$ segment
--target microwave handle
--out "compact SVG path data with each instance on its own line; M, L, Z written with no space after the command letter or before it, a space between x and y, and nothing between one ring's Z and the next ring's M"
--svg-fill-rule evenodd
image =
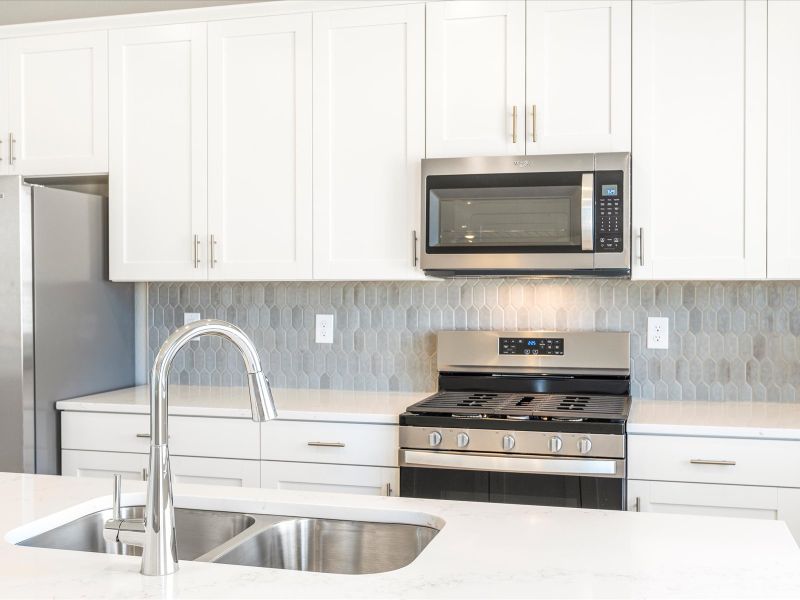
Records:
M585 173L582 175L581 192L581 249L584 251L594 251L594 226L593 222L594 212L594 173Z

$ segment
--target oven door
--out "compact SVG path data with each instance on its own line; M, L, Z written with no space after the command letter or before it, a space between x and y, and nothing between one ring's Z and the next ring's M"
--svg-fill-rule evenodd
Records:
M625 510L625 460L607 459L557 458L534 456L511 456L477 453L455 453L412 450L400 450L400 495L410 497L568 507Z
M449 175L427 177L426 223L423 268L485 269L592 269L594 265L594 172L557 172L483 175Z

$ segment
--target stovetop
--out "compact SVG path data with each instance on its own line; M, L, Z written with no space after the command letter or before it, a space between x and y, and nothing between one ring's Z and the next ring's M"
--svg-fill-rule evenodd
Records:
M630 396L573 394L543 394L495 392L441 391L407 408L407 413L418 415L483 418L519 420L591 421L623 422L627 420L630 407Z

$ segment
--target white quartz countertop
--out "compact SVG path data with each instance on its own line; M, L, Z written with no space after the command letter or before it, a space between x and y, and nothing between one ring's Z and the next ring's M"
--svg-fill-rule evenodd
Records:
M634 400L627 426L628 434L680 435L800 440L800 403L744 401L681 401L659 400Z
M83 515L110 507L109 482L95 479L1 473L0 480L0 597L29 598L441 598L699 598L704 597L800 598L800 552L783 521L604 511L239 488L175 485L175 505L181 507L436 525L442 530L415 561L400 570L374 575L340 575L181 561L179 572L164 579L139 575L140 558L134 557L14 546L16 542ZM143 482L124 482L123 504L140 504L145 496Z
M424 392L391 392L272 388L279 420L309 420L369 423L398 423L398 416L409 406L431 394ZM223 387L171 385L169 389L169 415L250 418L251 412L247 387ZM57 408L61 410L130 413L149 413L149 387L145 385L57 402Z

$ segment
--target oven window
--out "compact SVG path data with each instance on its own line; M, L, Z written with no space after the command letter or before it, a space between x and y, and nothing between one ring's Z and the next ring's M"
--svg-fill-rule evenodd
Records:
M432 176L427 178L427 223L426 242L429 253L457 253L582 252L581 211L581 185L582 173L536 173L532 174L512 174L445 176Z
M625 510L625 479L584 476L575 476L494 472L408 467L400 467L400 495L406 497L565 507L587 508L613 510Z

